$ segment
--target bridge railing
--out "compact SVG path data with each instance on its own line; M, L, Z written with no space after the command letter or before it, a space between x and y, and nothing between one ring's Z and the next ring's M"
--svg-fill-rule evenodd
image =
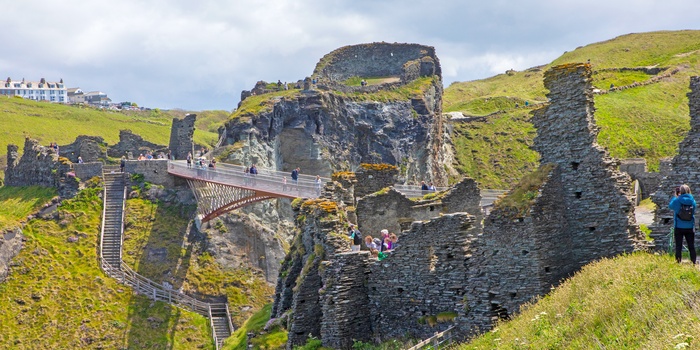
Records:
M169 173L180 176L249 189L279 194L282 196L291 198L300 197L315 198L319 197L323 186L331 179L322 177L320 179L320 183L316 183L316 177L308 175L300 175L297 182L292 181L290 173L270 170L266 169L258 169L258 174L254 175L245 173L246 167L242 166L226 164L217 164L215 168L194 166L188 167L184 161L175 161L170 163L169 168Z

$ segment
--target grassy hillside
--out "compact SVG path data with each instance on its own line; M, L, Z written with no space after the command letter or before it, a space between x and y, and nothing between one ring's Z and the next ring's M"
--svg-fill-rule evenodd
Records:
M11 143L23 146L25 136L30 136L47 145L53 141L63 144L72 143L78 135L102 136L108 144L116 144L119 140L119 131L123 129L129 129L151 142L168 146L173 115L159 110L153 110L148 112L130 113L97 110L91 108L71 106L26 100L19 98L1 97L0 102L0 157L5 158L7 144ZM210 145L215 144L218 136L215 129L216 123L226 118L220 115L227 112L213 111L204 113L204 118L198 122L194 137L196 143ZM200 127L201 123L207 124L206 128Z
M678 73L655 83L595 97L597 122L601 129L598 142L609 149L612 156L619 158L642 157L647 159L650 169L658 169L659 158L673 156L677 151L677 146L689 128L687 100L689 77L700 74L700 31L676 31L632 34L578 48L563 55L549 64L519 72L513 71L482 80L455 83L445 89L444 112L459 111L468 116L484 116L471 122L454 122L457 168L461 173L475 178L488 188L508 188L516 183L519 178L536 167L538 154L528 149L536 132L529 121L529 110L546 100L542 74L553 65L590 60L594 70L593 85L601 89L608 89L611 83L618 87L649 81L653 76L637 71L618 72L609 69L654 66L667 68L666 73L678 68Z
M213 348L205 318L135 294L128 288L105 276L98 267L97 248L102 201L98 196L100 189L83 190L75 199L63 202L58 211L59 220L33 219L22 229L27 239L21 253L15 258L11 275L0 286L0 321L3 329L0 333L0 349L115 349L119 348L140 349L147 348L172 349ZM39 188L20 189L4 187L0 189L0 208L11 206L26 208L12 213L0 209L0 220L3 224L2 229L16 225L19 220L53 195L53 191Z
M696 349L700 348L700 318L700 271L688 264L676 264L672 257L638 253L604 260L589 265L537 303L525 307L522 312L511 320L500 324L490 332L459 348L464 349Z
M165 281L189 294L210 297L226 296L229 302L234 323L240 326L251 313L269 303L269 297L275 291L260 274L246 268L226 269L214 261L213 257L204 251L203 242L187 235L188 224L195 208L191 206L150 201L142 199L131 199L127 201L126 226L124 237L124 261L136 271L157 282ZM240 311L247 306L247 311Z

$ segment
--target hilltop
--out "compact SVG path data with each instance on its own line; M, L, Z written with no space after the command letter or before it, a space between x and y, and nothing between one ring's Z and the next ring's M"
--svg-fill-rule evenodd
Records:
M467 118L451 120L455 131L453 138L456 154L456 167L461 174L475 178L487 188L509 188L526 173L534 170L539 156L529 148L535 135L530 119L530 111L546 101L542 75L549 67L566 63L590 61L594 69L593 84L601 93L595 96L597 124L602 128L598 140L616 158L645 157L651 170L657 170L660 158L673 156L677 151L678 144L689 129L687 99L689 77L700 74L700 31L668 31L625 35L603 42L591 44L566 53L550 63L521 71L509 71L487 79L454 83L445 89L443 108L444 112L459 112ZM606 93L613 84L614 91Z

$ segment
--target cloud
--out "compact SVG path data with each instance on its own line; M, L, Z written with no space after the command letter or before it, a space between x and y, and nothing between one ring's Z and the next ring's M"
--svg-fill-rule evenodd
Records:
M68 85L107 92L114 101L135 101L140 105L163 108L208 109L234 109L242 89L250 89L257 80L292 81L308 76L323 55L341 46L376 41L420 43L435 46L443 67L446 82L484 78L511 68L522 69L549 62L566 50L632 32L698 27L695 16L700 10L700 4L690 0L589 1L541 0L516 3L504 0L482 1L372 0L340 1L307 0L285 1L242 0L238 1L130 0L115 1L29 0L4 3L0 34L4 54L0 61L0 74L34 80L44 77L50 80L64 79Z

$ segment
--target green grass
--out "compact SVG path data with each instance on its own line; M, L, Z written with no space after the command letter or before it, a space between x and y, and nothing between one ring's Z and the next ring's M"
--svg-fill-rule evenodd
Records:
M508 212L515 216L522 216L526 215L538 194L540 189L555 166L551 164L544 164L534 171L522 177L519 183L505 196L498 199L494 202L494 210L500 210L509 209Z
M689 264L676 264L673 258L667 255L653 255L645 253L636 253L610 259L606 259L586 266L579 272L536 303L524 306L521 312L510 321L502 322L493 330L467 344L462 345L459 349L587 349L591 348L622 349L697 349L700 345L700 318L700 301L700 272Z
M253 345L253 349L283 349L287 341L287 332L279 326L272 327L270 330L264 331L263 328L269 320L272 304L268 304L254 314L239 328L225 342L222 350L243 350L247 349L247 333L253 333L257 335L250 341Z
M133 294L131 289L104 275L98 267L97 248L102 201L98 196L100 189L82 190L76 198L63 202L59 209L59 219L55 221L39 219L30 220L23 229L26 239L25 246L13 261L15 265L8 279L0 285L0 320L3 330L0 334L0 349L117 349L121 348L138 349L147 348L172 349L213 348L205 317ZM29 207L40 198L24 198L19 193L15 198ZM78 238L77 242L69 243L68 237ZM2 189L5 200L11 197Z
M0 231L18 226L21 220L25 219L29 215L35 212L56 195L55 189L47 188L36 186L30 187L0 187Z
M141 136L146 140L154 143L167 146L169 142L170 130L173 116L164 112L152 111L138 114L96 110L91 108L71 106L26 100L19 98L11 98L1 97L0 102L0 123L3 127L0 131L0 153L4 159L8 143L24 146L24 136L29 136L47 145L51 142L56 142L63 145L74 142L76 137L80 135L101 136L108 144L113 145L119 141L119 130L128 129ZM195 143L211 145L216 143L218 136L215 132L197 129L194 136ZM204 120L219 120L219 117Z
M229 118L229 120L245 118L249 118L260 113L271 110L275 101L284 98L293 98L301 94L300 90L296 89L277 91L259 95L254 95L250 96L244 100L241 105Z
M607 90L611 83L620 86L649 80L652 76L637 71L615 72L599 70L610 68L657 66L680 69L678 73L660 82L595 97L596 108L595 115L597 123L601 130L597 141L616 158L642 157L646 159L650 170L657 171L660 158L674 156L677 152L678 144L689 129L687 99L686 95L690 75L700 75L700 31L677 31L632 34L585 46L564 54L549 64L509 75L501 74L482 80L454 83L445 89L443 111L448 112L456 111L475 116L482 116L499 111L504 112L490 117L485 121L477 121L470 124L456 123L454 141L459 174L474 178L487 188L508 188L516 184L520 177L536 166L537 157L528 149L535 132L523 107L525 100L534 105L546 100L542 73L554 65L590 60L597 73L593 75L592 85ZM503 168L504 163L517 165Z
M123 260L137 272L157 282L167 281L176 288L182 288L185 292L197 295L220 296L225 295L228 299L234 324L241 324L253 311L245 312L240 311L243 306L250 306L255 311L270 301L269 297L274 291L262 277L249 268L223 268L204 248L201 241L190 242L186 234L190 217L194 211L194 207L150 201L142 199L128 199L127 204L125 237L123 251Z
M422 98L425 93L435 82L435 77L421 77L407 84L391 89L377 91L372 93L360 92L356 92L344 95L356 101L369 101L388 102L402 100L408 100L414 98Z
M376 85L384 83L388 81L398 81L399 77L392 76L380 77L360 77L356 76L347 79L341 83L350 86L361 86L362 79L364 79L368 86L371 85Z

